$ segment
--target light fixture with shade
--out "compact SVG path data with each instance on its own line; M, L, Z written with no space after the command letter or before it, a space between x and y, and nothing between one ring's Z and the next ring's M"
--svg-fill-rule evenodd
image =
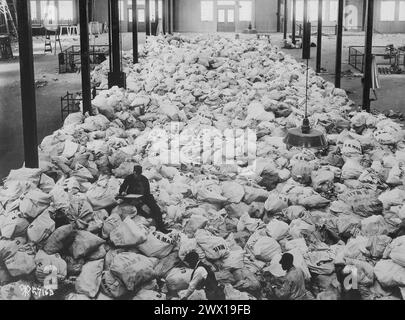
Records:
M284 143L291 147L307 148L322 149L326 148L328 144L325 135L321 131L311 128L310 123L308 117L308 87L309 69L310 47L310 35L311 25L308 21L305 29L303 43L304 57L306 60L306 85L305 108L305 113L302 126L297 128L289 129L287 135L284 140Z

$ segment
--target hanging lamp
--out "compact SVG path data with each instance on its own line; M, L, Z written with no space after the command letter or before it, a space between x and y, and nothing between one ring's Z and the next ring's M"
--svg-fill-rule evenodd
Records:
M304 56L306 59L306 85L305 108L305 114L302 126L288 130L287 136L285 137L284 141L289 147L310 148L321 149L325 148L328 144L325 135L321 131L311 128L310 123L308 117L308 88L309 68L310 46L310 34L311 26L308 21L304 35Z

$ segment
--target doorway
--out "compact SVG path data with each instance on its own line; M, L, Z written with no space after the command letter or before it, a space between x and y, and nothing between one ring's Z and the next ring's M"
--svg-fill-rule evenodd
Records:
M217 31L220 32L235 32L235 6L233 5L218 5L217 16Z
M138 32L144 32L146 31L145 16L145 10L143 6L138 6L137 10L138 12ZM132 8L128 8L128 32L132 32L133 28L132 25L132 21L133 21L132 17L133 11L132 13Z

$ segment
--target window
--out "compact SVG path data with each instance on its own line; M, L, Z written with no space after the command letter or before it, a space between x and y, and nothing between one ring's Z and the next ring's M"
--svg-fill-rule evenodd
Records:
M233 0L218 0L218 5L222 5L229 6L235 5L235 1Z
M125 1L121 0L119 2L119 13L120 21L124 21L125 20L124 17L125 19L124 14L124 2Z
M201 21L213 21L214 4L213 1L201 1Z
M310 0L308 3L308 17L310 21L317 21L318 19L318 1L316 0Z
M155 21L155 1L150 1L150 21L156 22Z
M399 4L399 21L405 21L405 1L400 1Z
M138 22L143 23L145 22L145 10L143 9L138 9Z
M228 22L233 23L234 21L234 10L228 10Z
M31 19L32 20L36 20L37 18L37 5L36 1L31 1L30 3Z
M128 22L132 23L133 21L133 14L132 9L128 9Z
M163 6L162 1L159 1L158 4L158 15L161 20L163 16Z
M329 19L331 21L337 21L338 19L338 1L330 1Z
M395 1L382 1L381 4L380 20L383 21L394 21L395 19Z
M219 10L218 11L218 22L223 23L225 22L225 10L221 9Z
M44 20L46 19L47 20L47 24L52 24L56 22L57 20L57 12L54 1L42 1L40 2L41 6L41 19Z
M63 20L67 21L69 20L73 20L73 3L71 0L69 1L60 1L58 2L59 6L59 20Z
M251 21L252 15L252 2L250 1L240 1L239 4L239 21Z
M303 0L299 0L301 1L296 1L296 20L299 21L303 21L303 8L304 8L303 4ZM293 7L291 4L291 18L293 15Z

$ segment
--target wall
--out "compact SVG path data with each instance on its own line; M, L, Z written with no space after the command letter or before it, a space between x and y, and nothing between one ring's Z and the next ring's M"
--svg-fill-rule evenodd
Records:
M108 22L108 0L95 0L95 5L93 13L93 18L94 20L102 23L107 22Z
M217 11L214 3L214 17L213 21L201 21L201 9L200 0L177 0L174 4L174 32L216 32L217 28Z
M400 0L396 0L396 12L395 21L380 21L381 7L381 2L385 0L380 0L375 2L374 14L374 30L378 32L385 33L404 33L405 31L405 21L399 21L399 4Z
M277 32L277 0L256 0L254 14L255 12L255 25L256 29L260 32Z

